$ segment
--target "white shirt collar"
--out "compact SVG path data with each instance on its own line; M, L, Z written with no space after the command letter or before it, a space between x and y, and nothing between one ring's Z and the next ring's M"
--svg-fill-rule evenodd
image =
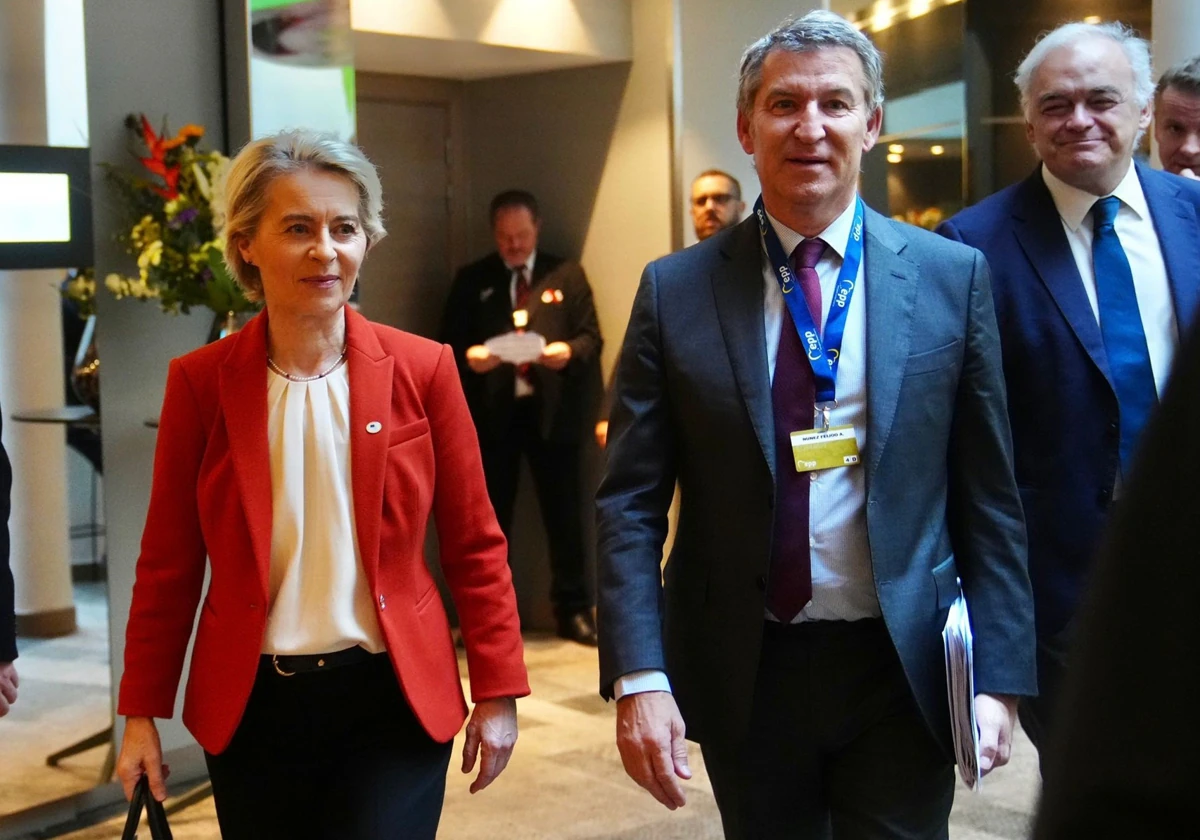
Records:
M535 263L537 252L535 248L530 254L524 264L524 266L530 278L532 278L534 265ZM506 265L506 268L511 272L515 271L515 267Z
M1101 197L1077 188L1063 181L1056 176L1043 164L1041 168L1043 180L1051 194L1060 216L1072 232L1076 231L1088 216L1093 206ZM1150 219L1149 208L1137 174L1135 164L1131 161L1127 173L1111 194L1119 199L1123 205L1129 207L1142 220Z
M815 237L805 237L792 230L774 217L768 211L767 216L776 233L785 252L790 255L805 238L822 238L829 248L836 252L839 258L844 258L854 217L857 195L855 195L844 210L821 232Z

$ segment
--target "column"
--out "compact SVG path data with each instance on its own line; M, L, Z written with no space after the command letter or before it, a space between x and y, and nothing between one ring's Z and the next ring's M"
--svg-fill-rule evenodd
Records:
M17 423L10 418L23 410L55 408L63 404L61 325L57 287L61 271L0 271L0 409L5 413L4 443L13 465L14 477L12 514L9 522L12 555L10 561L15 581L18 634L22 636L54 636L72 633L76 627L69 565L65 438L63 426ZM0 4L0 144L44 145L47 139L43 0L7 0Z

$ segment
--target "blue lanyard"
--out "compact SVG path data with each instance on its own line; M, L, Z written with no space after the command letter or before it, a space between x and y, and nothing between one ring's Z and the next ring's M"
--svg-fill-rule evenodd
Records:
M774 272L811 365L815 381L815 400L818 407L828 407L836 402L836 376L848 311L855 287L863 252L862 238L864 210L861 198L856 198L855 213L841 269L834 290L826 322L823 343L820 331L814 321L802 292L798 293L789 258L768 219L760 196L754 205L760 231Z

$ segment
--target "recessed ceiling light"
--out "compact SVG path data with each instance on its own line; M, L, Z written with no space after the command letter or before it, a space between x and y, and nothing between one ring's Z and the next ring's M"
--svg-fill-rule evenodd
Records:
M901 154L893 153L887 154L887 162L895 164L902 162L903 158Z
M931 145L930 150L931 154L937 156L944 154L945 150L944 146L940 145Z
M896 143L888 145L888 152L895 154L903 154L905 147L901 144Z

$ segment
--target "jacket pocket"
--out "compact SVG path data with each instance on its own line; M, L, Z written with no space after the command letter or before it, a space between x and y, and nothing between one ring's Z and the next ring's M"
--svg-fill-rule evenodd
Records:
M961 354L961 339L955 339L949 343L933 349L908 356L903 374L908 377L939 370L950 366L957 362Z
M422 418L418 420L392 429L389 435L389 448L414 439L429 433L430 429L428 418Z

